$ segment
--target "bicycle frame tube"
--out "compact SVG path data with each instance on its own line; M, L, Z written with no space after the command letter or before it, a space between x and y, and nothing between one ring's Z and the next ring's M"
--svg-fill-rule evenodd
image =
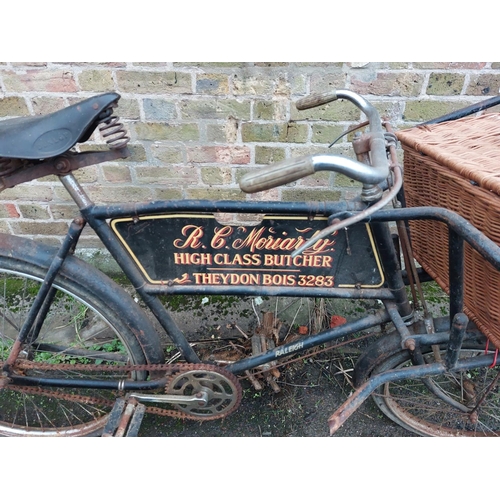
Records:
M252 295L344 298L389 300L395 298L393 290L381 287L376 289L360 288L304 288L285 286L278 286L270 288L263 286L220 286L215 290L202 284L187 286L178 291L166 284L149 284L138 270L136 263L132 260L106 221L107 218L170 213L221 213L246 214L251 213L276 215L288 214L301 215L308 217L349 212L359 208L360 204L349 204L345 202L328 204L324 203L292 203L258 202L250 203L181 200L177 201L155 202L144 204L126 204L102 207L91 206L81 211L88 223L96 232L113 257L138 290L151 298L155 295L174 294L174 293L191 294Z
M196 363L200 361L196 353L157 296L172 293L168 286L149 284L108 223L108 219L120 217L132 217L171 213L217 214L217 213L287 215L304 216L308 218L320 215L327 216L349 213L363 209L365 205L359 202L318 203L314 202L246 202L190 200L160 201L145 203L133 203L98 206L94 205L71 174L61 180L79 207L83 217L96 233L135 288L137 292L182 353L188 362ZM201 285L186 287L174 293L193 294L217 293L223 295L251 295L319 297L392 300L396 297L391 288L366 289L361 287L343 288L306 288L277 286L273 287L258 286L241 288L237 286L219 287L215 291ZM320 338L322 343L362 329L362 323L342 329L325 332ZM266 358L278 356L281 351L277 350L278 354L272 353L263 355L249 363L242 363L243 370L264 363ZM379 324L388 320L384 314L382 318L378 317L368 319L370 325ZM290 349L306 349L312 346L308 340L303 345L290 347ZM239 371L238 364L235 370Z
M82 189L77 185L72 194L79 206L82 216L93 229L136 289L139 294L182 353L188 362L199 362L199 358L157 296L169 292L165 287L148 285L142 273L126 251L108 223L108 219L115 217L161 214L167 212L180 213L223 213L246 214L250 213L275 215L290 214L312 216L355 212L362 204L354 202L324 203L247 202L185 200L96 206L90 203ZM386 285L380 289L370 290L357 289L299 290L294 289L257 287L250 294L271 296L280 295L331 297L380 299L396 308L403 317L410 311L404 288L402 274L386 223L397 220L435 219L448 224L453 235L450 250L450 259L461 256L460 241L466 240L500 270L500 249L492 242L458 215L443 209L425 208L398 209L378 212L370 217L386 273ZM301 352L316 346L389 321L391 316L383 308L379 313L327 330L298 342L289 343L261 354L236 362L228 368L232 372L239 373L277 359ZM461 309L461 287L460 262L451 268L454 275L451 279L458 284L458 292L451 298L454 309ZM239 295L242 291L237 287L217 289L219 294ZM202 286L192 293L203 293L208 292Z

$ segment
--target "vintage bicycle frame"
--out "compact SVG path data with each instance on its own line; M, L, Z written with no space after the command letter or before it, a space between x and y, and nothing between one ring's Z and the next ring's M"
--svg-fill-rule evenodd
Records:
M228 370L236 374L290 354L300 352L347 335L391 321L395 323L400 332L408 332L403 325L409 306L404 287L403 274L399 267L398 258L387 223L396 220L430 219L439 220L450 227L450 305L452 313L462 311L463 286L461 269L463 265L463 239L467 242L496 267L500 268L500 249L462 218L450 211L434 208L409 208L381 211L371 216L370 225L361 224L345 231L354 233L360 229L373 237L369 249L376 251L370 264L380 262L373 286L356 283L341 287L321 287L234 285L213 285L201 283L178 285L172 280L147 280L139 268L131 250L127 250L119 236L112 228L113 224L127 223L133 226L162 222L166 218L197 220L200 216L204 217L219 213L248 214L265 214L275 218L299 218L308 222L315 217L321 217L324 225L328 217L360 210L364 204L353 202L315 203L205 201L192 200L170 201L99 206L92 204L72 175L62 177L62 181L77 202L85 220L94 230L173 341L181 351L188 362L199 362L199 358L158 298L162 294L297 296L360 299L377 299L386 303L386 308L374 314L279 347L262 354L238 361L228 366ZM421 345L442 342L447 337L448 331L429 336L423 333L410 336ZM75 243L85 223L82 219L77 222L77 229L70 229L69 238ZM348 274L352 269L343 267L338 274ZM357 241L349 242L351 252ZM136 382L134 388L140 387L141 382ZM230 227L218 223L219 228ZM254 279L263 274L254 273ZM177 236L182 237L182 227ZM198 270L193 273L204 274Z
M180 265L179 275L188 273L192 279L191 283L180 284L177 276L162 276L153 278L139 269L137 263L141 250L157 248L166 242L155 240L136 244L131 240L127 252L125 236L119 237L132 227L140 235L146 227L161 226L176 220L183 220L173 238L183 239L181 247L191 238L191 245L201 247L202 240L197 241L193 234L200 221L206 226L209 222L218 232L219 238L214 244L227 246L229 238L223 235L235 227L218 223L213 214L223 213L240 214L260 214L269 216L268 221L288 223L291 229L298 222L310 227L313 218L321 218L319 224L324 227L330 216L361 208L362 204L348 203L310 203L203 201L181 200L109 206L80 206L81 213L119 264L137 291L183 354L188 362L199 362L198 357L157 297L161 294L172 294L270 296L290 296L395 300L395 295L390 289L381 287L384 283L383 268L393 289L398 290L405 285L394 267L396 257L390 234L384 224L373 224L369 230L364 224L352 231L351 250L358 243L356 234L361 229L369 251L374 251L371 261L376 265L375 276L370 276L374 286L351 282L338 286L313 287L281 284L270 286L262 285L277 268L272 266L262 272L265 257L278 259L291 253L286 251L275 253L265 249L265 254L253 253L255 261L246 267L235 265L224 273L229 257L233 262L251 258L249 254L208 249L204 253L212 265ZM387 313L381 313L347 326L305 339L301 343L282 346L268 353L235 363L227 368L232 372L238 373L299 350L303 350L358 330L379 324L388 320ZM341 258L333 253L310 253L310 260L317 264L326 266L326 274L331 273L332 261ZM177 258L192 259L199 254L198 248L189 248L187 253L175 248L174 241L170 240L172 250L177 250ZM82 205L81 192L72 179L65 177L63 182ZM207 284L210 280L219 279L221 274L238 282L234 284ZM269 234L269 227L248 226L246 237L250 231ZM344 277L355 268L339 268L333 279ZM292 269L285 273L275 274L284 282L292 276L298 280ZM386 245L389 251L377 252L375 245L375 238L378 245ZM360 250L350 260L359 262ZM337 238L331 238L332 247L341 241ZM310 265L303 273L312 277ZM192 226L190 234L182 230L188 226ZM220 256L221 266L212 261ZM292 241L289 226L288 242ZM141 265L148 265L143 256ZM213 233L204 237L213 238ZM283 265L279 271L287 269ZM243 278L247 284L241 284ZM347 252L347 245L342 251Z
M200 359L159 299L159 294L322 297L381 300L385 305L378 312L230 364L225 368L235 374L390 321L395 325L401 337L402 348L447 343L452 347L444 365L435 363L378 375L375 381L360 388L342 410L346 415L356 407L378 386L395 377L416 378L436 373L440 370L469 369L493 363L490 354L457 363L456 355L466 328L451 322L463 309L464 240L500 271L500 248L464 219L450 211L433 207L405 208L374 212L364 221L363 214L368 205L364 202L252 202L181 200L95 206L73 176L70 172L59 177L80 210L82 217L74 220L5 365L13 362L32 328L39 311L43 315L50 305L50 287L66 256L74 251L80 234L88 222L154 315L188 362L197 363ZM392 221L408 221L418 219L435 219L449 227L450 324L444 330L431 333L410 327L412 311L406 292L404 275L388 224ZM321 239L299 258L291 256L291 250L338 219L349 217L360 214L358 223ZM12 376L16 383L62 386L97 387L116 389L116 382L84 380L31 379L27 377ZM265 217L258 225L234 226L217 221L216 214L257 214ZM119 389L150 389L155 387L156 381L125 381Z

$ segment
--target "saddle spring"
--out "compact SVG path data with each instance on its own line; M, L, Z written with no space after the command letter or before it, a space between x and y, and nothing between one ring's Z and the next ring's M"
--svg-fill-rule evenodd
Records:
M120 149L126 147L130 139L124 126L120 121L118 117L112 114L114 108L118 104L113 103L104 110L99 116L98 127L102 136L106 141L110 149Z

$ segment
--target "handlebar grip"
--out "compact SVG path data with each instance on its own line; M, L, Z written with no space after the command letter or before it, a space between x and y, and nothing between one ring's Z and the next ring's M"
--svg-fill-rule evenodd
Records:
M308 109L322 105L334 101L338 99L337 92L332 92L320 94L310 95L306 97L302 98L297 101L295 105L298 110L303 110Z
M266 190L286 184L307 176L313 174L315 170L312 156L303 156L305 157L294 158L286 160L247 174L240 180L240 186L241 190L247 193L253 193Z

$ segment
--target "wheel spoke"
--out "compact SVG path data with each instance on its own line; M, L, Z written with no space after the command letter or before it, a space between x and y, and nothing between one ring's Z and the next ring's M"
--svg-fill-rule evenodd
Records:
M33 368L27 368L15 374L38 377L60 378L75 377L90 377L95 378L112 377L123 378L123 373L116 374L99 371L90 372L67 368L70 364L97 365L122 365L130 362L142 364L144 360L142 352L135 347L131 349L126 338L114 326L117 320L108 321L86 298L80 298L89 292L79 287L79 280L75 280L74 289L67 289L56 281L57 291L36 340L23 348L21 357L34 362ZM31 391L29 387L8 385L0 390L0 435L86 435L94 432L105 424L110 407L95 402L107 399L113 401L116 395L111 392L105 393L88 389L70 389ZM42 278L23 269L7 269L0 256L0 289L2 293L0 300L0 364L6 360L21 325L42 282ZM47 364L51 370L36 368ZM57 369L58 364L64 365L63 369ZM88 397L86 401L78 396Z

